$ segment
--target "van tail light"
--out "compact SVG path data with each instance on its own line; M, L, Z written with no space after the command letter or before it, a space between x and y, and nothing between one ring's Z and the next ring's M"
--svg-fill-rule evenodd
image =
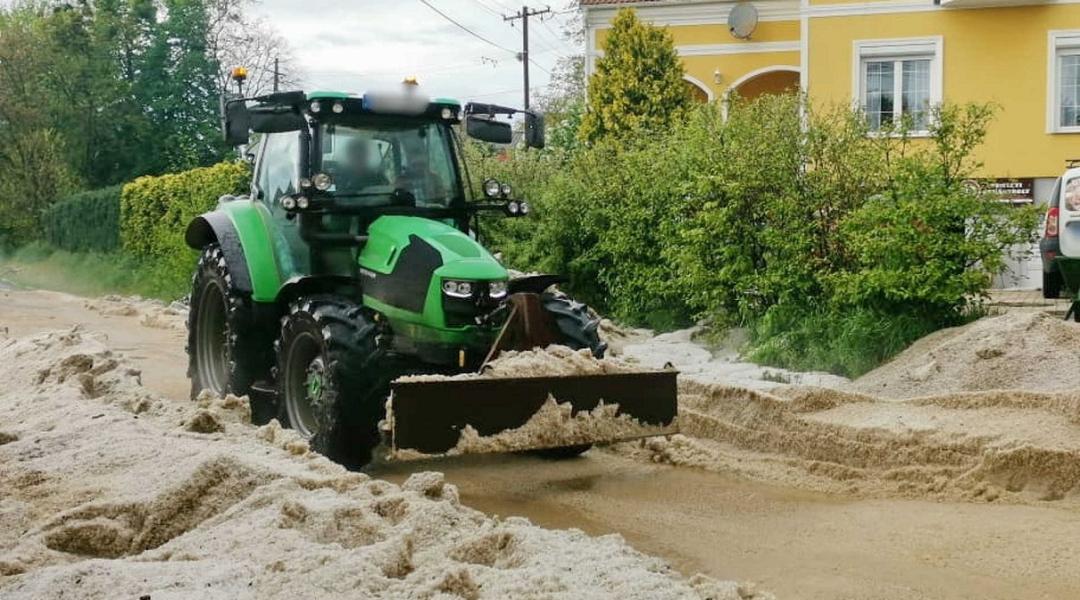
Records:
M1053 207L1048 210L1046 219L1045 230L1045 237L1050 238L1054 238L1058 237L1059 231L1059 210L1057 207Z

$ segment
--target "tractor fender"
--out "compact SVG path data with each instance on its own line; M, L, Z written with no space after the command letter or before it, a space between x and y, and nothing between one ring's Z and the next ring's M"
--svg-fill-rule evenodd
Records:
M235 285L241 292L250 293L255 302L275 302L282 284L282 279L276 263L272 241L263 219L253 202L231 202L221 204L217 210L195 217L188 226L185 235L185 241L190 248L199 249L216 242L220 246Z
M220 247L230 274L233 279L233 285L241 292L250 294L252 290L252 285L250 273L240 240L235 228L228 216L223 213L213 212L196 217L189 225L185 234L185 241L190 248L201 249L210 244L217 243Z
M553 285L563 284L568 280L564 277L559 275L540 274L525 276L510 280L508 285L510 294L521 293L532 293L539 294L545 291Z

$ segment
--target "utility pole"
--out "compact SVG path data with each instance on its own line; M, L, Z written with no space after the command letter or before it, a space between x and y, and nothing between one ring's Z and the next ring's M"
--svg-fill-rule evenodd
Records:
M280 76L279 65L279 58L275 57L274 61L273 84L273 90L275 93L279 91L279 80Z
M528 110L530 106L529 58L529 18L535 16L540 16L551 12L550 7L547 7L543 10L533 10L526 5L522 7L521 11L511 16L504 17L504 21L512 22L519 19L522 20L523 42L523 49L519 56L523 66L524 92L524 109Z

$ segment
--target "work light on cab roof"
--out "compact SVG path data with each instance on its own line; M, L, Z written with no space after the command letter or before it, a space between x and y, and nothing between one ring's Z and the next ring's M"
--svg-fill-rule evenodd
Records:
M380 420L387 423L390 448L434 455L453 449L468 426L482 437L525 426L553 396L579 413L600 414L599 404L617 405L622 423L642 423L642 429L598 428L605 433L582 437L580 427L564 428L573 438L547 437L532 447L565 457L581 453L591 444L675 432L676 399L674 371L555 377L431 381L393 380L404 375L476 373L503 353L561 344L601 358L607 348L598 335L599 317L554 288L561 278L549 275L514 277L481 242L483 215L524 218L532 212L508 182L469 176L462 155L462 134L489 145L512 143L512 119L521 114L526 148L544 147L543 115L503 106L427 97L413 77L391 88L357 93L337 91L288 91L250 97L235 95L222 99L224 138L233 145L253 144L244 152L256 157L250 195L222 198L217 209L193 220L186 233L187 244L203 252L193 283L188 350L193 392L250 394L254 414L278 418L311 442L312 448L348 465L363 465L381 440ZM471 181L483 182L475 195Z

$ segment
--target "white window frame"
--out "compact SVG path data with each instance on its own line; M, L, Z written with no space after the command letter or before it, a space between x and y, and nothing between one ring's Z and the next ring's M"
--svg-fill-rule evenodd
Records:
M930 107L940 106L943 99L943 67L944 43L942 35L918 38L901 38L866 40L857 40L853 42L852 64L852 101L855 108L861 111L865 106L865 64L869 61L900 61L914 59L930 59ZM895 109L902 112L902 77L898 75L894 79ZM928 130L909 132L910 136L923 137L930 135ZM886 135L880 132L872 132L873 135Z
M1047 89L1047 133L1054 134L1061 134L1080 133L1080 126L1062 126L1060 120L1061 112L1059 82L1059 61L1062 56L1069 55L1080 55L1080 30L1051 30L1048 34Z

